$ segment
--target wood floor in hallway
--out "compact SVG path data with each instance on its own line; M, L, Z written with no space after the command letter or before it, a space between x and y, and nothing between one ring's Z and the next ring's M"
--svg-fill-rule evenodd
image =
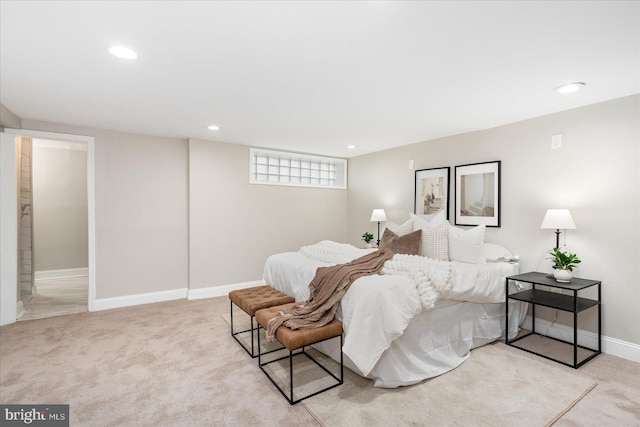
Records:
M39 319L88 311L88 276L79 276L56 279L42 279L35 282L37 293L26 305L23 312L17 320L21 321Z

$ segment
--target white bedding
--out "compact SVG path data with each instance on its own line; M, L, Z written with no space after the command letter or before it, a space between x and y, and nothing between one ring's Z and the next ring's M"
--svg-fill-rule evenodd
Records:
M470 348L498 339L502 336L504 317L504 277L518 273L518 265L505 263L471 264L451 262L451 288L441 293L433 309L424 309L414 281L407 275L376 275L362 277L355 281L342 299L337 315L342 320L345 331L343 351L347 367L375 381L375 385L381 387L393 387L412 384L445 372L457 366L468 358ZM307 256L300 252L288 252L270 256L265 265L264 282L300 301L309 299L308 285L313 278L318 267L334 265ZM510 330L516 331L526 312L523 304L514 303L510 310L515 310L510 317ZM327 344L319 348L336 359L340 356Z

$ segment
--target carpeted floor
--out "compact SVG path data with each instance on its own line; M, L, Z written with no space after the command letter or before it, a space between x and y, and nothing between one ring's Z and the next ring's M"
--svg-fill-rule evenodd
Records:
M230 309L226 297L192 301L184 300L16 323L0 328L0 403L45 404L70 403L71 426L144 426L148 425L187 426L319 426L316 416L328 425L356 425L363 420L340 418L338 410L330 411L332 419L314 406L331 397L330 391L295 406L289 405L259 369L256 360L249 357L229 335L228 326L222 317ZM533 374L549 368L575 379L599 384L561 418L555 425L566 426L611 425L624 426L640 426L639 393L635 385L640 375L640 365L607 355L601 355L576 371L499 343L484 348L495 353L493 357L529 359ZM404 393L404 400L413 399L411 387L394 390L372 390L382 395ZM334 389L342 405L350 384ZM550 405L558 403L553 393L542 393L542 398ZM502 403L489 393L483 397L500 409ZM388 425L388 420L375 419L366 421L368 425ZM446 385L455 379L446 374L438 378ZM456 424L474 425L475 420L464 418ZM379 398L363 405L381 406ZM370 382L352 374L356 381ZM315 415L306 410L307 404ZM418 401L418 407L427 403Z
M334 389L308 400L305 404L327 427L341 426L368 425L486 426L491 427L529 426L533 427L549 425L596 386L592 380L578 373L569 373L540 363L494 345L488 345L473 351L471 357L459 367L447 373L412 386L389 390L372 387L371 382L350 373L343 387Z

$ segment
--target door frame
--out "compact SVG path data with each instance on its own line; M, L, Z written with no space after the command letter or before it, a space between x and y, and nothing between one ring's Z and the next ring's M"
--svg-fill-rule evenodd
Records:
M8 133L2 132L0 146L0 196L1 200L0 209L0 241L1 245L0 270L0 325L16 322L17 309L18 263L18 215L17 162L15 136Z
M88 311L94 311L96 295L96 258L95 260L96 249L95 245L96 239L95 208L95 149L94 144L95 140L93 136L77 135L20 129L15 129L5 128L4 132L17 137L21 136L34 138L60 140L78 142L85 142L87 146L87 196L88 220ZM17 204L17 188L15 188L15 192L13 196ZM3 195L3 200L8 200L9 195ZM18 231L16 227L16 236Z

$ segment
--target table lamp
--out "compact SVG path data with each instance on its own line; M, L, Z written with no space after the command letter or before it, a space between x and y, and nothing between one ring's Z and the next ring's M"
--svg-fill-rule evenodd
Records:
M377 222L378 226L378 233L377 246L379 246L380 240L380 222L383 222L387 220L386 214L384 210L385 209L374 209L372 213L370 221L373 222Z
M542 229L555 229L556 237L556 248L559 248L559 238L561 229L575 229L577 228L568 209L548 209L540 227Z

